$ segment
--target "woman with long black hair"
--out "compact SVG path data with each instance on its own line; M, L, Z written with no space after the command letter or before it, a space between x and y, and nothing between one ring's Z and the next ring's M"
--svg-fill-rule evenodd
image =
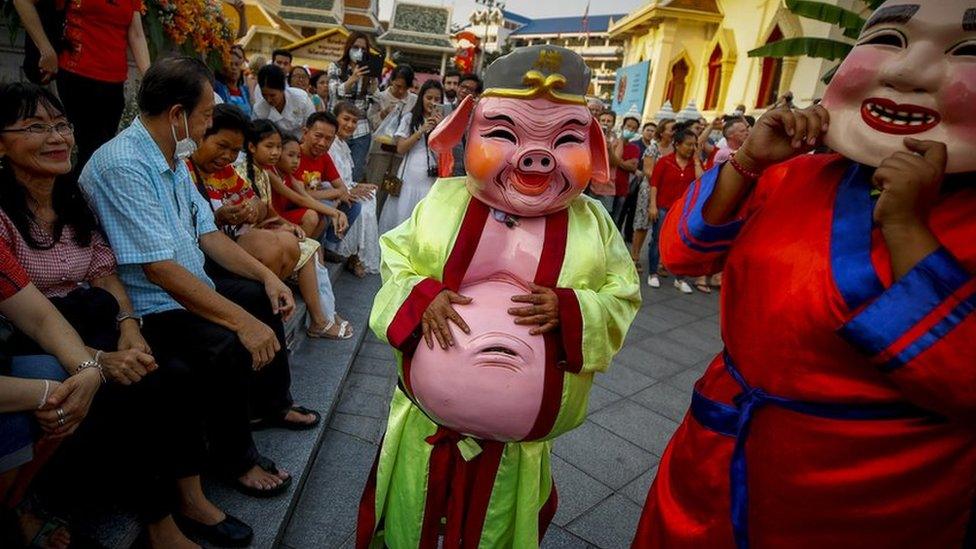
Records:
M327 72L330 96L335 102L348 101L364 113L368 112L372 96L378 89L379 74L370 74L367 64L368 57L372 55L369 37L363 33L357 31L350 34L345 44L342 55L338 61L330 66ZM354 164L352 176L356 183L364 181L367 158L371 142L371 132L368 119L364 115L359 122L353 136L347 143L352 153Z
M428 135L444 118L442 107L443 99L443 87L439 81L431 79L424 82L418 94L418 98L412 110L402 118L400 125L394 136L398 153L404 156L398 173L402 183L399 195L389 197L381 215L379 229L381 235L409 218L416 204L426 196L436 180L437 157L428 145Z
M142 321L135 314L128 295L116 272L116 259L73 175L70 152L75 143L74 130L60 101L48 91L33 84L12 83L0 87L0 241L9 248L32 282L54 305L83 339L104 384L95 396L90 412L74 436L64 442L41 478L40 492L68 507L89 506L94 498L120 494L131 500L147 524L151 547L193 547L177 525L218 545L248 544L252 536L251 528L217 508L204 495L199 477L205 457L200 403L207 395L197 393L186 369L176 366L160 368L141 331ZM3 350L14 356L36 355L42 352L28 334L16 332ZM169 499L175 487L178 499Z

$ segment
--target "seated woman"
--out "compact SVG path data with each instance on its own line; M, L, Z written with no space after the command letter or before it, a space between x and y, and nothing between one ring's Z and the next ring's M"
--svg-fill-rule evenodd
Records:
M80 335L94 359L90 364L107 384L94 397L92 412L75 436L65 442L44 474L37 491L58 501L85 493L85 501L70 501L71 506L87 505L94 496L112 494L103 487L115 484L131 498L148 524L149 542L154 547L194 547L176 525L168 495L175 485L179 490L178 508L190 529L199 526L204 538L214 543L247 543L252 535L251 528L212 505L203 494L199 474L205 449L199 407L187 403L186 396L192 392L187 376L179 369L157 370L156 361L140 332L139 319L132 316L132 305L115 271L115 258L99 230L98 223L72 176L70 153L74 143L73 131L56 96L38 86L15 83L0 87L0 218L0 242L9 247L36 287L47 296ZM16 333L7 346L12 355L33 355L39 352L31 333ZM89 472L79 476L79 468Z
M31 282L8 248L0 241L0 315L11 321L15 327L37 342L42 349L55 355L14 356L0 370L0 509L17 508L19 533L6 532L0 526L0 545L42 547L57 549L67 548L70 543L70 535L66 526L57 519L47 518L21 504L23 489L57 446L60 439L74 432L87 415L92 398L102 383L96 367L78 368L84 364L92 364L92 357L75 331Z
M220 105L215 108L212 125L205 135L204 142L188 161L188 167L202 194L210 200L217 223L247 251L283 279L296 281L307 305L311 321L306 333L311 337L346 339L352 335L347 322L334 313L334 298L327 270L317 260L318 242L305 236L303 229L276 214L272 204L272 185L262 166L276 164L280 155L280 133L267 120L258 125L266 131L257 134L248 145L248 161L242 175L230 164L238 155L250 130L248 120L237 108L227 105ZM329 208L340 226L343 222L342 213Z

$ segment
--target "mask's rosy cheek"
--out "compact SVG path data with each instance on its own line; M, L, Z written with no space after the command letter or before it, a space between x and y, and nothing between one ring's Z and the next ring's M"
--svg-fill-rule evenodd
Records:
M588 182L592 174L591 157L588 148L584 145L577 146L566 146L560 147L556 154L558 165L562 168L563 172L574 186L583 186Z
M509 152L507 146L480 138L469 140L466 148L465 165L468 174L478 181L488 181L504 168L504 164Z
M970 65L957 68L949 76L950 83L938 92L940 109L951 138L955 140L961 140L972 146L976 146L976 119L972 115L972 109L976 102L976 67Z
M829 108L848 105L860 107L861 103L866 99L868 94L879 84L879 68L887 59L890 54L866 47L854 49L834 76L824 96L824 104Z

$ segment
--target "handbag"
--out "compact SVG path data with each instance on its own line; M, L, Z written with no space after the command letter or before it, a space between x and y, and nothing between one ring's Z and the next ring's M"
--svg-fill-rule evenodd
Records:
M382 182L382 189L390 196L395 197L399 197L402 189L403 182L398 176L386 173Z

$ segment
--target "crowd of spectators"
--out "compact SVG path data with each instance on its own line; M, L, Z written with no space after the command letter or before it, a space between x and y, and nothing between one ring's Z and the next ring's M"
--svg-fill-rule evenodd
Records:
M359 278L380 271L379 235L403 222L434 185L440 165L427 137L463 100L483 93L480 77L453 71L422 79L405 63L373 75L377 54L366 35L351 33L337 62L322 72L294 64L290 51L275 50L268 61L234 46L230 63L214 75L201 61L188 57L163 57L150 64L135 4L113 5L104 13L73 12L72 17L108 18L108 38L84 36L52 59L39 16L28 0L15 2L38 52L34 82L0 85L0 312L6 321L0 362L0 499L15 517L0 532L14 532L10 546L68 547L72 536L64 511L97 499L124 501L142 515L150 547L196 547L191 538L216 546L245 546L253 536L251 528L208 500L200 475L209 475L252 498L274 497L288 490L293 477L260 452L251 434L258 429L310 430L321 422L320 413L293 401L284 325L295 309L295 291L306 304L305 334L311 338L345 340L366 327L354 326L337 311L327 263L338 263ZM588 190L603 203L629 241L637 265L648 241L648 284L656 288L667 274L658 262L657 237L669 207L694 178L738 148L748 134L749 122L739 115L713 122L643 121L629 113L622 120L596 100L588 106L603 127L614 175L610 184ZM91 56L109 41L123 51L129 46L142 79L137 98L139 115L118 133L126 56ZM710 291L709 280L674 280L681 292ZM452 176L464 175L464 139L453 152ZM57 96L46 84L57 81Z
M616 113L597 100L590 100L587 106L604 130L613 178L608 185L591 185L588 192L605 206L631 247L631 255L639 271L643 270L641 256L646 242L647 246L647 284L652 288L661 288L661 279L671 276L661 263L658 245L661 227L675 200L682 196L692 182L715 164L726 161L744 142L755 119L744 115L744 106L732 114L716 118L710 125L705 118L679 121L668 117L642 124L639 115L630 112L624 116L618 130ZM674 276L673 286L683 294L710 293L721 285L721 274L690 280Z
M24 24L41 46L35 81L0 85L0 308L4 329L0 362L0 484L2 546L67 547L82 536L64 520L75 508L122 502L140 513L150 547L242 546L251 542L252 528L209 501L200 477L205 474L253 498L274 497L288 490L293 478L258 449L251 434L258 429L310 430L321 422L320 413L293 401L284 325L295 309L295 291L307 307L305 332L310 338L350 339L359 329L338 313L326 263L341 263L359 278L379 271L379 229L401 223L433 184L437 159L427 146L427 135L464 98L482 91L479 77L454 73L426 80L418 93L414 71L404 64L385 74L370 74L368 57L375 54L366 35L351 34L339 61L325 72L292 65L289 51L274 51L269 64L233 47L230 64L214 75L201 61L188 57L163 57L150 64L144 37L133 31L139 7L111 6L117 51L133 50L140 76L137 118L118 132L127 69L125 55L92 58L99 39L85 36L81 62L63 51L54 63L28 15ZM464 173L461 153L454 171Z

